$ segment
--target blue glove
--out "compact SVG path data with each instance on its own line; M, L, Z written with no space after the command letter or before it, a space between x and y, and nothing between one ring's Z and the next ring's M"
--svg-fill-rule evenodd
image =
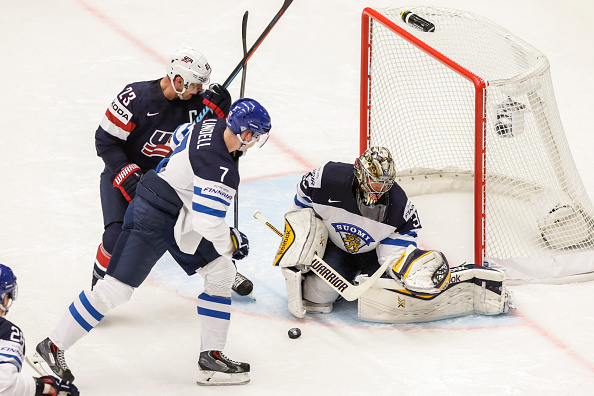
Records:
M79 396L79 392L76 386L72 382L59 379L53 376L44 376L36 379L37 384L35 396L45 395L56 396L58 395L63 396ZM50 389L53 387L53 390Z
M230 227L230 231L232 242L233 242L234 250L231 257L235 260L240 260L244 258L248 255L249 251L249 242L247 236L237 229L233 227Z

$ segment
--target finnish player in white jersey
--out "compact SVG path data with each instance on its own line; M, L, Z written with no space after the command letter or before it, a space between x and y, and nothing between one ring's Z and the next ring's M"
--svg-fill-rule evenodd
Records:
M233 151L244 152L254 145L263 146L271 127L270 117L265 108L253 99L244 98L233 103L227 119L211 119L195 124L184 124L177 128L172 139L173 154L161 163L157 169L147 172L138 183L136 194L126 212L122 233L118 239L105 278L98 281L93 290L83 290L66 311L48 338L38 344L36 356L31 357L37 367L48 368L62 378L72 380L73 376L65 361L64 352L95 327L110 310L130 300L134 290L142 284L155 264L167 250L188 276L198 272L204 279L204 290L198 297L198 313L201 331L198 383L202 385L241 384L249 382L250 364L229 360L222 352L226 344L231 314L231 292L236 272L234 261L246 257L249 251L248 239L242 232L226 224L225 215L234 197L240 181L237 165L232 156Z
M418 232L422 227L416 208L403 190L395 181L396 174L395 165L389 150L383 147L371 147L351 164L331 162L304 175L297 189L291 211L285 215L285 234L274 263L281 267L286 281L289 311L296 317L303 317L307 312L330 313L334 303L341 295L348 300L358 299L360 317L364 320L386 322L420 322L476 313L493 315L508 311L509 305L509 293L506 288L504 273L472 264L450 268L444 254L435 250L422 250L417 247ZM353 285L357 278L359 285Z
M78 396L79 392L76 386L70 382L61 380L53 376L45 375L38 377L33 377L22 372L22 368L25 354L25 339L22 331L17 325L5 318L18 293L17 279L10 267L0 264L0 396L39 396L43 395Z

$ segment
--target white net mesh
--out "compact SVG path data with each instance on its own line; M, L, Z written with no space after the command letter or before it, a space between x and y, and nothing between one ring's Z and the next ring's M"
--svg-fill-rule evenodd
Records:
M381 145L389 148L400 171L400 182L410 194L438 192L444 185L453 189L473 191L475 171L476 112L474 83L418 46L425 44L485 82L483 123L485 152L483 165L485 192L481 197L484 210L484 257L501 259L551 257L566 253L593 249L593 207L585 191L570 153L558 112L546 57L531 46L485 18L457 10L423 7L376 9L400 29L413 35L417 41L415 45L374 18L370 22L369 36L370 50L368 68L369 115L368 126L369 145ZM435 32L423 32L404 23L399 16L406 9L435 24ZM443 183L445 178L456 182Z

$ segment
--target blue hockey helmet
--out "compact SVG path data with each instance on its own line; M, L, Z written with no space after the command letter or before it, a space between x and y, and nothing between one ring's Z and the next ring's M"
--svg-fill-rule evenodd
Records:
M12 301L16 300L18 292L17 280L15 275L9 267L2 264L0 264L0 308L7 313ZM7 308L2 305L4 299L8 295L10 299Z
M258 146L262 147L268 138L268 135L271 128L271 119L266 109L261 104L254 100L249 98L243 98L236 101L231 105L228 116L226 120L227 127L239 138L243 145L240 150L245 146L260 138ZM240 136L245 131L252 131L252 139L249 141L243 141Z

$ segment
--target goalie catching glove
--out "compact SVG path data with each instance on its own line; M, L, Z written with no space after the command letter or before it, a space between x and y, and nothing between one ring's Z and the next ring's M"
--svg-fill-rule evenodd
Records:
M431 250L427 251L419 249L412 245L409 245L405 252L401 256L396 259L389 272L392 277L401 282L406 289L414 293L438 294L448 286L451 274L448 263L443 253L435 250Z
M121 167L115 177L113 182L113 186L119 189L124 197L129 202L134 198L136 190L137 185L140 179L142 174L141 169L138 165L134 163L130 163L125 165Z
M235 260L240 260L244 258L248 255L249 251L249 242L247 236L237 229L233 227L230 227L230 233L232 242L234 247L234 251L232 253L232 258Z
M203 104L210 108L217 116L219 118L225 118L229 111L232 100L230 95L227 89L219 84L212 84L209 89L204 92L203 97Z

